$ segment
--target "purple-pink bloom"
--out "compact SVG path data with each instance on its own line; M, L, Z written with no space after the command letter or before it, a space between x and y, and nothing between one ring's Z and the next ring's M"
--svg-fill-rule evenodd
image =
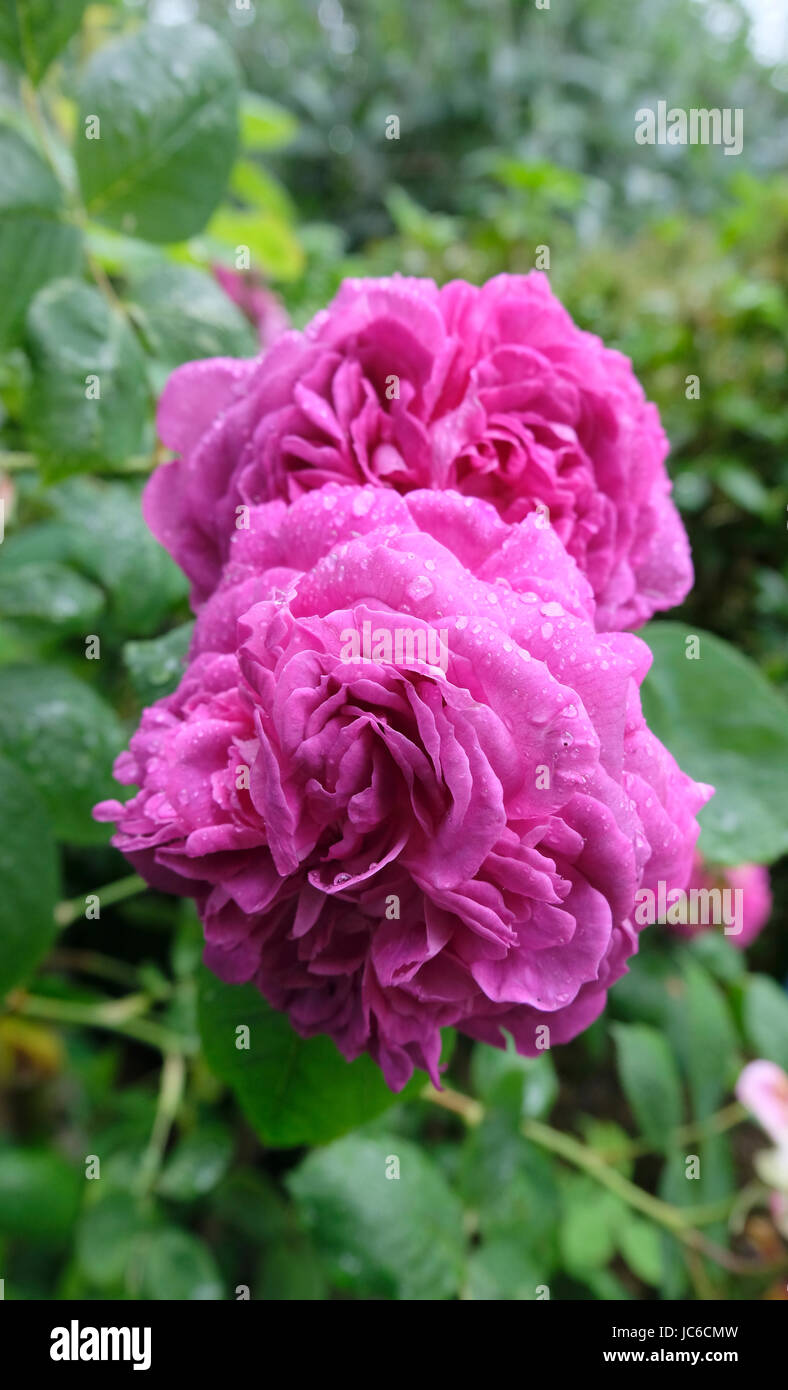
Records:
M779 1148L788 1150L788 1076L780 1066L767 1060L760 1059L750 1062L741 1072L736 1087L737 1098L755 1117L761 1126Z
M755 1156L754 1165L759 1177L770 1188L769 1207L777 1230L788 1240L788 1075L780 1066L767 1060L759 1059L749 1063L741 1073L736 1086L736 1097L751 1113L776 1145L773 1149L762 1151Z
M669 448L655 406L647 402L628 359L573 323L541 274L499 275L480 288L456 280L440 289L429 279L346 280L332 304L300 332L285 333L263 357L250 360L217 359L188 364L174 372L159 403L158 426L162 441L180 457L158 469L148 484L144 506L149 525L190 577L197 606L211 594L227 558L239 508L279 498L290 501L328 482L386 485L404 494L423 488L452 489L491 501L503 519L514 523L539 507L592 586L599 630L628 629L683 600L693 582L688 541L674 504L664 462Z
M261 347L266 350L290 328L290 318L280 299L252 272L241 273L217 264L213 266L214 277L226 294L241 310L256 329Z
M768 921L772 908L772 897L768 869L763 865L745 864L732 867L716 866L706 862L700 854L696 852L688 893L696 890L727 894L727 903L732 905L732 912L725 917L724 933L736 948L743 949L752 944ZM672 931L686 938L714 929L713 925L685 923L670 923ZM723 930L722 924L717 921L716 926ZM736 929L731 929L732 918Z
M510 525L485 501L449 492L328 485L289 504L277 500L251 509L248 527L234 531L223 576L198 617L188 668L175 692L144 712L140 727L115 765L117 779L140 789L126 804L106 802L96 808L97 819L118 821L114 842L153 886L195 897L205 930L207 965L226 982L252 981L303 1037L328 1032L349 1060L368 1049L397 1091L418 1065L437 1082L441 1027L453 1025L474 1037L502 1046L506 1028L523 1055L572 1038L595 1019L637 945L632 906L640 885L686 884L698 830L695 814L710 792L686 777L644 723L638 690L652 658L635 636L595 632L591 588L552 530L535 515Z

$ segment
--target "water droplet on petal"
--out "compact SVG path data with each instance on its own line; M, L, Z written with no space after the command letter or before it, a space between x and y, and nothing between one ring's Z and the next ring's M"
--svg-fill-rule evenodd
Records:
M356 495L353 501L352 508L353 513L358 516L362 516L369 512L374 504L375 498L373 490L364 490Z
M422 575L417 577L408 585L407 590L408 596L415 600L428 597L433 591L434 587L432 583L427 577Z

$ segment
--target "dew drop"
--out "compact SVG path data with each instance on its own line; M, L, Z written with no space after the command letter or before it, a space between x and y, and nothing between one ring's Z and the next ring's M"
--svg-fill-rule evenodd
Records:
M432 583L427 577L422 575L417 577L408 585L407 590L408 596L415 600L428 597L433 591L434 587Z
M352 510L355 515L360 516L367 514L374 504L375 498L373 490L365 490L358 493L355 497L352 506Z

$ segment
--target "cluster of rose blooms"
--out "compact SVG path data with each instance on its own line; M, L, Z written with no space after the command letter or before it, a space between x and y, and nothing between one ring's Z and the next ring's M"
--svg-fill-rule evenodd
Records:
M159 404L159 433L176 457L152 475L144 501L147 523L190 578L197 620L187 668L176 691L147 709L115 776L138 789L129 801L102 803L96 816L119 823L114 842L154 887L194 897L204 927L207 965L226 982L253 982L302 1036L328 1033L349 1060L368 1050L397 1091L420 1066L437 1082L442 1026L500 1045L508 1032L524 1055L572 1038L595 1019L637 945L635 893L663 881L684 889L692 876L699 809L712 791L686 776L644 722L638 690L650 665L650 650L629 630L682 600L693 582L687 539L670 495L664 431L625 358L573 323L540 274L497 277L482 287L404 278L349 281L303 332L282 331L257 359L195 361L174 373Z

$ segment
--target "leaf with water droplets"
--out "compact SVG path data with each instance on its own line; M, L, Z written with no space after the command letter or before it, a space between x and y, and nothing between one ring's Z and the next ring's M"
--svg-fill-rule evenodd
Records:
M113 760L125 742L123 729L113 710L93 688L64 669L53 666L10 666L0 669L0 754L12 761L41 798L50 815L55 834L64 841L80 845L102 843L108 839L107 828L92 821L91 810L96 802L119 792L111 774Z
M0 921L0 997L28 976L47 951L55 933L54 908L58 892L58 869L56 848L45 809L27 776L4 758L0 758Z
M788 809L783 770L788 762L788 704L747 657L714 635L673 622L653 622L640 633L651 648L655 659L642 689L643 708L649 726L692 777L713 784L716 793L700 813L700 849L708 860L722 864L769 863L788 849Z
M227 44L209 28L199 24L148 26L101 48L90 63L83 83L76 157L83 194L90 215L127 234L158 242L176 242L190 237L202 229L222 197L235 156L238 138L239 77L235 59Z
M55 562L33 562L5 568L0 574L0 614L3 618L47 628L63 633L70 632L87 633L104 604L102 591L66 565Z
M426 1083L425 1074L418 1072L398 1098L388 1088L378 1067L367 1054L349 1064L326 1035L303 1040L294 1030L287 1016L271 1008L253 985L226 985L205 970L201 971L199 993L199 1029L207 1058L214 1071L233 1089L248 1120L264 1143L276 1147L326 1143L379 1115L396 1101L415 1093ZM244 1025L249 1029L248 1048L238 1047L237 1029Z
M56 5L50 0L5 0L0 7L0 59L26 72L34 84L38 83L55 57L60 53L80 26L87 0L57 0Z

